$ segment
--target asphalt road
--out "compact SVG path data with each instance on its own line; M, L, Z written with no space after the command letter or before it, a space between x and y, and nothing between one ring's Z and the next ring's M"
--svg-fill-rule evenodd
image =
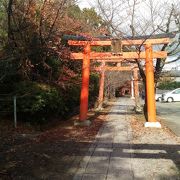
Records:
M164 103L158 102L156 103L157 109L157 115L159 115L164 123L178 136L180 137L180 102Z

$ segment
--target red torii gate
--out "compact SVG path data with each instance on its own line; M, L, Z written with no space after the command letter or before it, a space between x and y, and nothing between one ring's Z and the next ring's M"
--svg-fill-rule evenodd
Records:
M69 39L68 44L72 46L83 46L84 48L84 52L82 53L71 53L70 57L75 60L76 59L83 59L82 74L82 84L80 102L80 116L79 118L80 122L84 122L87 120L88 104L89 86L90 64L90 59L95 60L106 60L112 59L110 60L129 59L145 59L146 77L146 85L147 93L146 91L147 100L147 104L148 122L144 125L147 127L161 127L160 122L159 124L156 120L156 111L155 102L154 81L154 77L153 58L166 58L167 56L167 52L165 51L157 51L153 52L153 50L152 45L159 44L167 44L171 41L170 40L169 38L158 38L160 39L154 38L156 39L149 39L143 40L145 39L127 40L122 40L121 44L127 46L138 45L145 46L145 52L123 52L123 56L116 55L112 55L112 53L107 52L103 53L91 52L91 46L111 46L112 44L111 40L101 41L80 41L70 40Z
M139 91L138 88L138 69L137 65L131 66L118 66L120 65L114 66L107 66L105 65L106 61L102 60L104 61L101 60L102 62L101 66L93 68L97 71L98 71L102 72L100 74L99 92L98 103L98 108L101 108L102 106L104 95L104 89L105 75L105 71L133 71L133 78L134 76L133 84L134 88L132 89L131 87L132 94L133 94L132 98L134 98L134 93L135 95L135 99L137 103L138 91ZM121 60L117 61L119 63L120 61Z

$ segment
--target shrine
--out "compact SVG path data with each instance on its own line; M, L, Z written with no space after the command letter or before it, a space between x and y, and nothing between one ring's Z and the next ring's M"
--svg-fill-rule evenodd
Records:
M88 103L89 87L90 65L91 60L95 61L102 62L100 67L96 67L101 71L100 85L99 94L99 104L103 103L104 79L104 74L106 70L117 71L129 71L134 70L134 79L136 83L134 83L134 87L135 91L134 90L135 97L137 97L138 91L138 84L136 81L138 78L138 70L137 66L133 66L125 67L122 66L118 67L110 67L105 65L106 62L118 62L138 60L139 61L145 61L146 82L146 86L147 92L146 91L147 101L147 108L148 122L145 123L145 127L161 127L161 125L156 119L156 106L155 101L154 78L154 74L153 59L158 58L167 58L167 51L154 51L153 48L154 45L167 44L170 42L170 38L165 36L159 38L155 36L151 37L144 36L140 37L136 37L114 41L113 39L99 40L101 39L81 40L68 40L68 44L71 46L79 46L83 47L84 51L76 53L72 52L69 57L73 60L83 60L82 67L82 82L80 102L80 111L79 122L83 123L87 121ZM95 52L91 51L91 46L105 46L114 47L113 51L109 52ZM143 47L141 51L129 52L123 52L122 49L126 46L130 47L133 46Z

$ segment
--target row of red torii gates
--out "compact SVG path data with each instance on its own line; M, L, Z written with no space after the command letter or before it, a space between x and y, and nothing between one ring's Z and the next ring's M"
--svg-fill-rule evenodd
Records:
M97 67L93 69L100 72L99 95L98 100L98 108L100 108L101 109L104 98L104 91L105 75L105 71L129 71L133 72L131 76L131 98L136 100L134 101L137 102L137 100L139 93L138 81L139 81L138 73L138 69L137 65L127 66L121 66L121 63L122 59L120 59L116 61L114 60L101 60L102 62L100 67ZM106 66L106 62L117 62L117 66ZM134 63L136 62L131 61Z
M144 46L145 51L139 52L124 52L120 53L104 52L91 52L91 46L112 46L112 40L90 40L92 41L86 40L81 41L75 40L69 40L68 43L71 46L81 46L84 48L84 52L75 53L71 53L70 57L73 60L83 60L82 69L82 82L80 102L80 111L79 122L83 124L87 121L88 105L89 88L90 66L90 61L95 60L101 62L101 67L97 70L101 70L100 86L99 95L99 104L103 102L104 82L104 74L106 70L115 71L113 70L124 71L124 70L128 71L133 69L134 73L134 90L136 99L138 95L138 71L137 66L131 67L111 67L105 66L105 62L121 62L124 60L135 60L133 59L141 60L145 60L146 85L147 110L148 120L145 124L146 127L161 127L160 123L156 119L155 91L154 88L154 74L153 59L158 58L167 58L167 51L153 51L153 45L164 44L168 44L171 40L167 37L163 37L161 38L139 39L135 39L121 40L121 46Z

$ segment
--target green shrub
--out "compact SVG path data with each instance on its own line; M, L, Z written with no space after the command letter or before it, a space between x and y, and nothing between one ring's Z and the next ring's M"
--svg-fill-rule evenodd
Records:
M62 94L60 90L56 88L46 84L37 83L33 82L24 82L16 83L15 88L17 99L17 112L20 118L26 121L37 122L42 122L47 120L52 117L61 116L65 113L64 108L63 94Z
M61 89L52 85L41 83L29 81L23 81L12 84L10 89L8 85L3 91L11 90L11 94L8 98L8 100L4 98L3 101L0 101L0 111L8 111L9 115L13 116L13 96L15 95L17 98L17 110L18 120L26 121L37 124L44 123L56 117L61 119L65 119L75 113L79 112L80 99L80 95L81 89L80 84L73 84L69 86L65 89ZM98 95L99 87L99 78L97 74L91 74L90 78L89 101L90 104L94 103Z
M80 100L80 91L81 89L79 85L76 85L72 86L66 89L64 93L64 112L65 110L64 118L68 118L70 114L71 115L74 114L76 112L77 114L79 110Z
M172 82L166 81L168 82L163 82L158 85L158 88L164 90L172 90L178 88L180 88L180 82L174 82L176 81Z
M90 76L90 82L89 97L89 101L92 102L96 101L99 91L99 75L94 73L93 72Z

